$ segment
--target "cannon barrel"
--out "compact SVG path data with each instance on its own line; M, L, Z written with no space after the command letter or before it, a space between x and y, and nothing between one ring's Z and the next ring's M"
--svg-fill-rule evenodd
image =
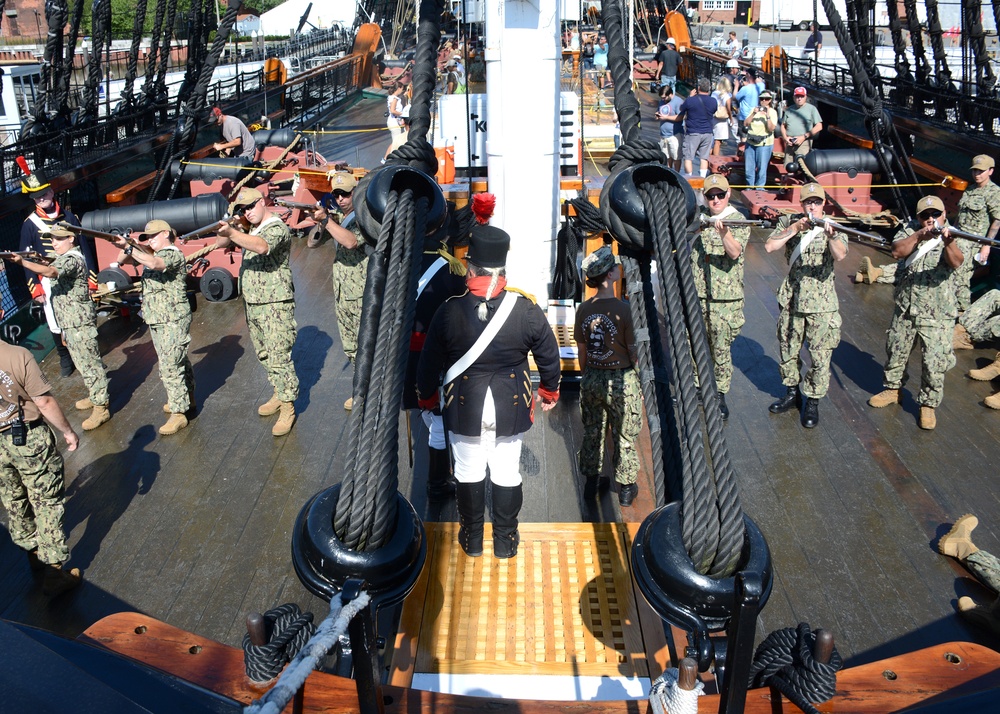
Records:
M189 163L182 166L181 161L172 161L170 167L170 174L172 178L177 178L183 172L183 181L200 181L208 183L218 180L239 181L253 162L245 157L207 157L194 163Z
M815 150L799 159L814 176L829 172L844 172L853 178L858 172L876 172L879 168L878 159L874 152L866 149L851 148L847 149Z
M291 127L284 127L277 129L264 129L253 132L252 135L258 148L261 149L267 146L274 146L284 148L290 145L295 138L297 131Z
M111 233L120 233L126 230L143 230L150 220L165 220L180 235L224 218L228 213L229 203L222 194L204 194L195 198L175 199L139 205L117 207L89 212L81 218L81 223L84 228Z

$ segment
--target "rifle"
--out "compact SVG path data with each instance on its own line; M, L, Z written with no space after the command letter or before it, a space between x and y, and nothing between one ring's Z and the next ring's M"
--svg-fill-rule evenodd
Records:
M886 241L883 237L876 234L869 233L840 224L828 218L817 219L810 216L810 223L814 226L823 226L830 225L833 229L882 246L886 245Z
M24 260L43 265L50 265L54 260L54 258L41 254L35 251L27 250L25 251L0 251L0 259L10 259L15 256L19 256Z
M768 228L772 228L772 222L764 219L723 219L722 224L727 227L739 227L746 226ZM715 221L709 216L701 215L700 222L703 227L714 225Z
M971 241L992 247L1000 247L1000 240L992 239L988 237L970 233L950 226L947 226L948 231L951 236ZM942 234L944 227L936 222L933 231L936 234Z
M274 203L280 206L293 209L314 210L322 208L328 211L333 210L334 206L332 193L327 192L321 197L319 202L313 204L291 200L281 197L275 198Z
M132 238L129 234L121 235L85 228L71 224L65 221L61 221L56 224L59 227L72 232L78 235L85 235L104 240L116 244L118 239L124 239L128 245L134 249L151 255L153 251L149 246L139 242Z
M177 241L183 244L190 240L210 235L216 234L219 228L219 221L215 221L178 237ZM248 227L246 222L242 215L236 215L221 220L233 227L244 228Z

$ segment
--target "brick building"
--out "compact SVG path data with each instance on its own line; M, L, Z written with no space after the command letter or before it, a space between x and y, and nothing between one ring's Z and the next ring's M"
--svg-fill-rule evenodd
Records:
M28 40L36 40L43 42L47 32L44 0L7 0L0 26L0 38L22 38Z
M688 5L692 13L692 18L701 23L712 24L747 24L749 17L758 17L761 0L688 0Z

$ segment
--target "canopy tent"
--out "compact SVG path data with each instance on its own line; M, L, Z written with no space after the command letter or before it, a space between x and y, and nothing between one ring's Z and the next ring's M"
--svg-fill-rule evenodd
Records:
M309 32L312 28L327 29L338 23L347 29L353 25L357 6L356 0L312 0L312 7L301 32ZM297 27L311 0L289 0L284 3L261 15L258 29L268 35L291 35Z

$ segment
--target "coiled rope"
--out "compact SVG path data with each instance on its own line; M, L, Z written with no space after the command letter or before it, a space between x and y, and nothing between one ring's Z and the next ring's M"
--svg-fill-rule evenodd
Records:
M681 474L683 543L697 571L717 578L731 575L737 567L744 540L743 518L735 476L729 458L717 402L714 369L692 270L690 248L687 238L686 196L679 185L668 180L637 185L649 226L649 246L643 233L626 225L611 210L609 197L602 195L601 214L623 244L631 310L637 334L639 366L651 435L654 431L654 468L658 502L664 502L667 476ZM629 63L623 35L620 2L614 0L603 5L603 23L609 43L609 66L615 86L615 102L624 142L609 162L613 175L636 163L663 163L664 156L655 143L639 138L639 106L629 82ZM675 421L666 383L655 376L666 371L667 361L659 346L659 331L648 266L651 258L658 266L660 298L667 330L678 404ZM700 378L705 410L700 409L695 369ZM661 421L673 428L662 429Z
M803 711L812 714L819 714L811 702L824 702L832 698L836 692L836 672L840 670L843 664L842 658L834 647L829 663L820 663L813 655L816 638L806 623L800 623L797 628L786 628L774 631L760 644L755 652L749 678L749 687L773 686Z
M577 256L585 239L604 231L604 227L599 210L587 198L585 190L581 190L579 196L568 201L576 215L568 214L557 236L557 255L549 297L554 300L562 300L571 299L578 302L582 297L582 284L577 263Z
M317 628L315 634L300 651L282 674L277 683L261 699L250 704L243 710L248 714L280 714L302 686L310 673L334 646L345 632L350 621L370 603L370 596L363 591L357 598L344 605L340 597L333 597L330 602L330 613Z
M295 603L287 603L267 611L263 616L266 630L270 633L267 644L261 645L252 644L250 634L245 634L242 642L246 674L253 682L267 682L279 675L284 666L302 650L316 631L312 613L302 611Z
M375 249L369 258L353 386L353 404L349 424L346 469L334 515L334 531L347 548L358 551L378 550L391 538L397 519L399 411L403 392L402 385L416 305L416 288L421 270L421 254L427 229L428 197L417 197L411 187L389 192ZM433 176L438 162L425 136L430 128L430 105L435 77L436 42L439 35L439 20L443 7L441 0L421 0L419 11L418 41L413 76L414 88L409 141L390 155L386 164L407 164ZM355 191L356 202L364 201L369 180L364 180Z

